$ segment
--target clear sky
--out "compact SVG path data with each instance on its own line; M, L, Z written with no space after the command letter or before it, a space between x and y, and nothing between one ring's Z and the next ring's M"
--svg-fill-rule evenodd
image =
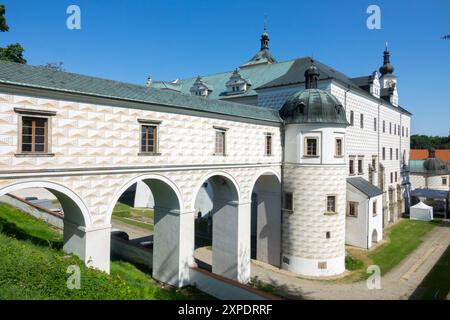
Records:
M29 64L36 65L62 61L66 71L135 83L144 84L148 74L158 80L167 80L232 70L252 57L259 50L259 38L263 28L264 16L268 14L268 30L271 38L270 49L279 61L310 55L350 76L367 75L381 66L385 40L389 43L391 58L398 80L400 103L414 114L412 133L439 135L447 135L450 130L450 40L440 40L441 36L450 34L450 0L408 0L384 1L378 0L282 1L197 0L193 1L95 0L38 0L0 0L6 7L10 32L0 34L0 47L18 41L25 49L25 56ZM381 30L369 30L366 26L367 8L371 3L381 7ZM70 30L66 28L67 6L75 4L81 8L81 30Z

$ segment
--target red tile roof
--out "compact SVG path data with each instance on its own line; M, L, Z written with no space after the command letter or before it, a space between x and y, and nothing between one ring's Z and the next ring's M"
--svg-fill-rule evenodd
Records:
M413 160L423 160L428 158L428 150L426 149L411 149L410 152L410 159ZM436 158L440 159L446 162L450 161L450 149L436 149Z

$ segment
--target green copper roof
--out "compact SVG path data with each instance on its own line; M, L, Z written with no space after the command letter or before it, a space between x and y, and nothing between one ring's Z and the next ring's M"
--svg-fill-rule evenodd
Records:
M295 123L299 124L306 123L319 123L348 125L345 111L341 103L330 93L327 91L313 88L300 91L290 96L280 110L280 117L285 120L285 123Z
M245 92L238 96L253 96L257 94L255 89L283 75L288 71L295 60L292 60L283 62L270 64L259 64L239 69L239 73L243 78L248 80L251 84L250 88ZM229 97L236 97L236 95L227 95L226 90L226 84L235 70L232 71L208 75L202 75L202 79L206 84L210 85L215 89L208 95L208 99L223 99ZM156 81L152 83L152 87L177 90L183 93L189 93L191 88L197 77L185 79L180 79L177 85L167 85L171 82Z
M4 84L41 89L106 98L163 106L229 116L280 123L281 121L276 110L265 108L199 97L188 94L183 94L167 90L161 90L138 85L103 79L71 73L53 70L43 67L39 67L4 61L0 61L0 84ZM124 103L123 107L131 107Z

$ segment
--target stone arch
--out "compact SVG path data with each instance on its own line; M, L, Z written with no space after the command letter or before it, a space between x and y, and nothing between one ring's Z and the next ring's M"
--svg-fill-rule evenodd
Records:
M71 189L59 183L43 180L32 180L28 181L15 182L7 186L0 189L0 195L4 195L16 191L28 188L44 188L56 196L61 204L64 212L63 249L65 252L77 255L82 260L90 267L94 267L103 271L109 272L110 260L109 262L110 230L110 226L94 226L88 208L82 199Z
M105 221L111 221L114 207L121 196L127 189L139 181L143 182L150 188L154 201L154 225L153 236L150 237L153 243L152 256L152 276L159 281L177 286L182 286L187 284L189 280L189 266L192 260L193 250L193 226L190 228L191 221L193 225L193 215L184 212L184 206L180 191L177 185L171 179L159 174L144 174L133 178L126 182L115 194L109 206Z
M122 194L130 187L134 184L140 181L151 180L158 180L166 184L173 190L174 194L178 200L179 206L178 210L183 210L184 206L183 198L182 198L180 190L177 185L173 181L166 177L162 175L158 174L145 174L143 175L139 175L128 181L123 185L119 189L114 195L108 207L107 213L105 219L105 223L110 223L114 207L117 202Z
M193 191L193 197L191 205L191 210L195 212L195 199L200 190L206 181L207 181L211 178L216 176L220 176L226 179L230 182L231 182L237 192L237 197L236 201L240 201L241 197L241 194L238 182L237 181L232 175L224 171L215 171L209 173L205 175L199 180L200 182L194 187Z
M60 201L61 205L66 208L65 213L65 218L68 218L72 222L80 225L84 227L91 227L92 221L88 208L82 199L73 191L67 187L59 183L43 180L35 180L31 181L16 182L0 189L0 196L2 196L12 192L29 188L43 188L54 194L56 198ZM74 216L66 217L67 212L72 214Z
M251 258L268 263L280 268L281 262L281 201L282 197L281 182L279 174L275 171L271 169L267 169L259 172L254 178L251 186L249 199L251 199Z
M193 212L197 211L195 207L197 201L195 201L202 187L206 182L210 183L212 190L212 200L213 206L206 219L212 224L212 262L211 268L212 272L228 278L242 282L247 282L250 274L250 257L249 250L250 230L249 226L250 220L249 204L244 205L240 203L242 195L237 182L233 176L223 171L215 171L203 176L194 192L193 207Z

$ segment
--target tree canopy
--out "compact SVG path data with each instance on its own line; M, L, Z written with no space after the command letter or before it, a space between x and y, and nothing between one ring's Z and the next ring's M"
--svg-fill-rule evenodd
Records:
M5 6L0 4L0 30L1 32L5 32L9 31L9 27L6 22L6 20L4 16L6 11L5 8Z
M450 149L450 135L448 136L438 136L416 135L411 135L411 149L427 149L431 148L440 149Z
M23 56L24 48L18 43L14 44L10 44L5 48L0 48L0 60L4 60L9 61L25 64L27 62ZM0 5L0 32L9 32L9 27L6 22L5 15L6 10L4 5Z

